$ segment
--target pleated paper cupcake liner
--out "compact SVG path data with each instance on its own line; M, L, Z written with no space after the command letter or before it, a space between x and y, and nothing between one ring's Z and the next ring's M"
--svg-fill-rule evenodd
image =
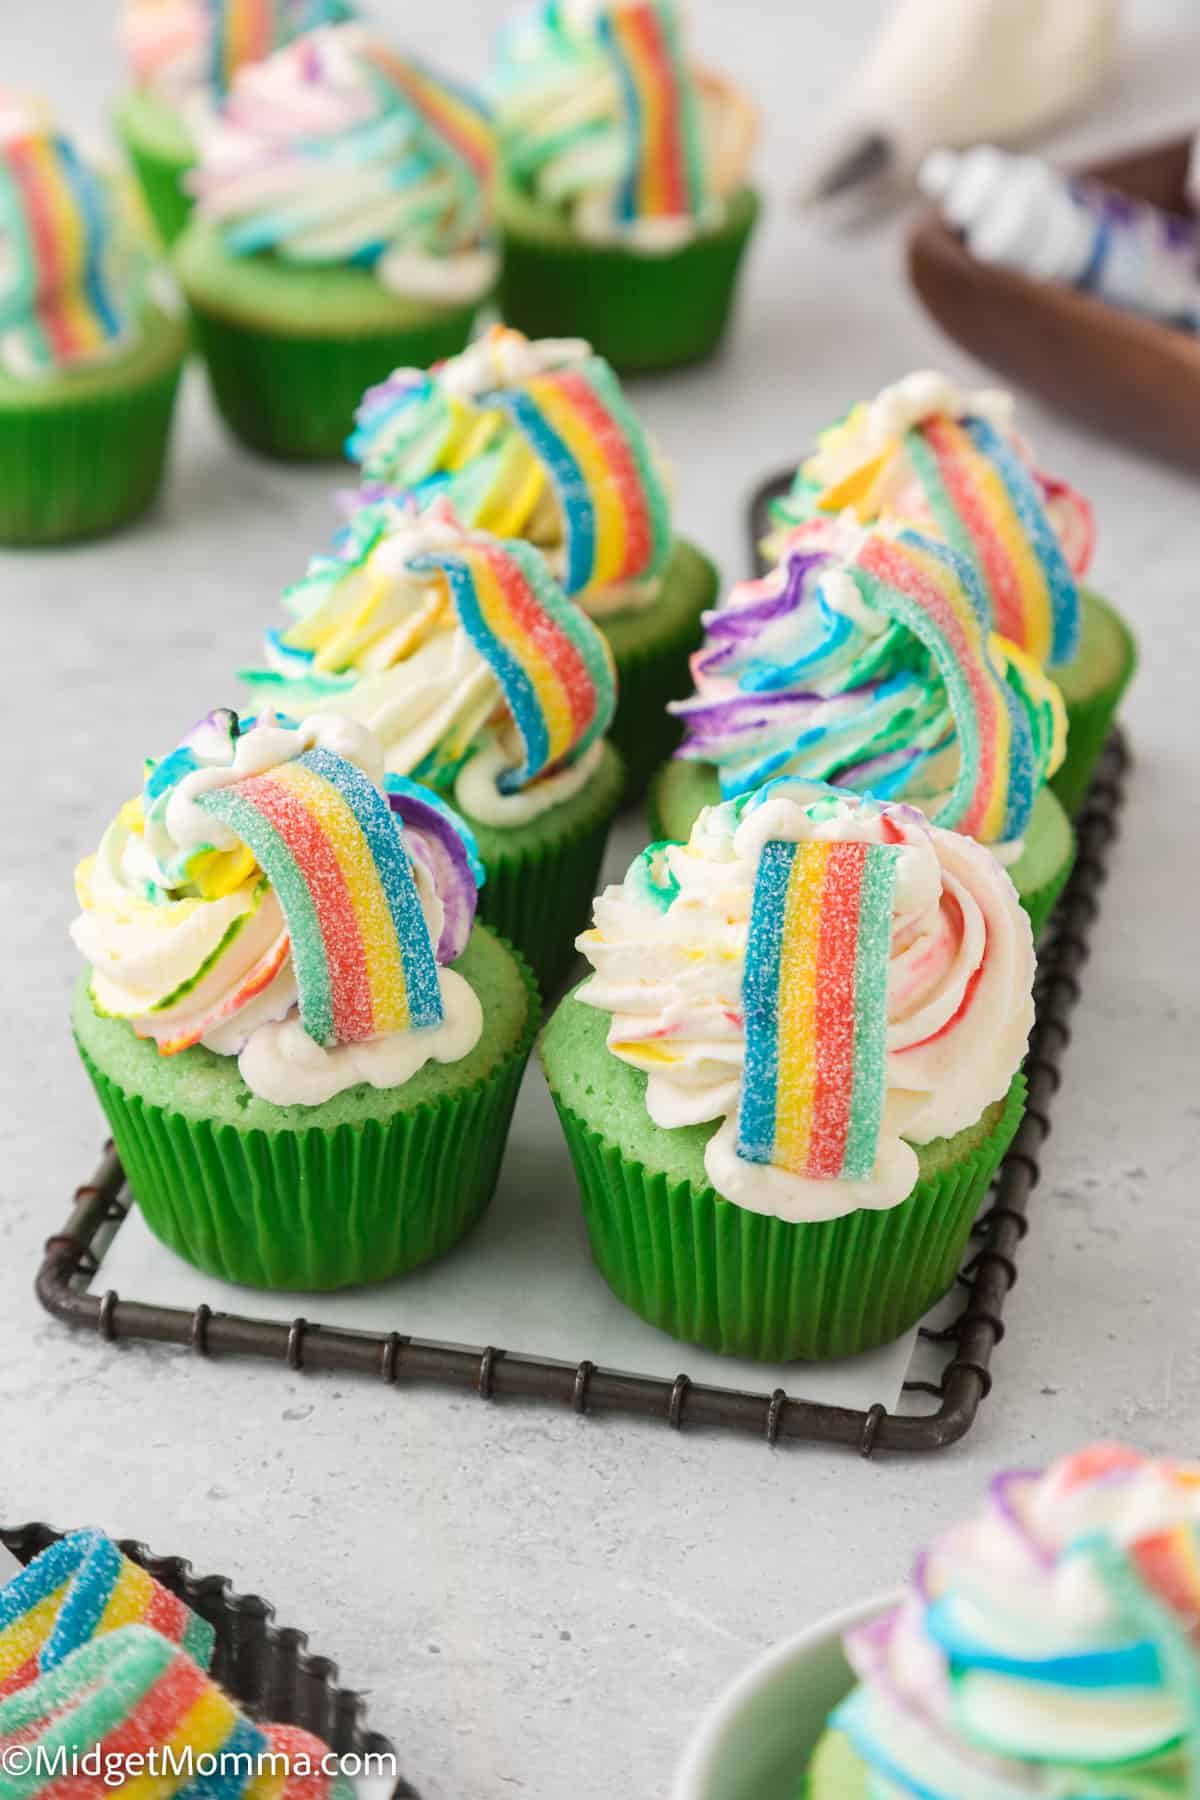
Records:
M125 387L116 384L72 398L67 394L46 405L33 398L28 406L0 405L0 542L13 546L52 545L103 536L134 520L149 508L160 487L165 468L173 411L185 350L182 332L177 355L158 371Z
M663 370L704 360L715 352L730 319L740 266L760 209L759 197L748 188L733 198L725 226L664 255L639 254L621 247L583 242L566 233L511 187L500 195L499 220L503 243L499 300L504 320L531 336L582 336L622 374Z
M627 767L626 805L641 798L657 766L671 755L681 738L681 724L666 711L667 703L691 690L690 657L703 641L701 614L715 603L719 579L713 564L691 545L680 541L675 548L660 599L643 612L595 621L613 648L618 677L617 711L610 734Z
M449 1251L475 1224L491 1200L518 1090L541 1013L530 971L520 964L529 1009L520 1039L486 1076L462 1091L396 1113L389 1119L271 1131L188 1117L128 1092L99 1069L80 1044L80 1054L97 1093L128 1181L151 1231L178 1256L222 1280L267 1289L321 1291L395 1278Z
M846 1357L892 1341L917 1322L950 1287L959 1269L973 1222L1025 1108L1025 1081L1017 1074L989 1137L952 1167L919 1182L905 1202L884 1211L859 1210L832 1221L796 1224L747 1211L685 1181L673 1181L628 1157L554 1095L577 1177L594 1259L613 1292L645 1321L677 1338L720 1353L766 1361L823 1361Z
M553 993L574 960L574 938L589 925L608 833L624 789L624 767L620 756L608 743L602 760L584 788L567 802L525 825L502 830L469 818L488 877L479 897L479 919L514 944L531 966L544 996Z
M276 334L217 314L192 300L196 347L204 358L215 403L232 433L249 448L271 457L293 460L340 460L364 391L401 366L423 366L461 351L469 339L478 309L475 305L448 310L438 320L420 328L342 336Z

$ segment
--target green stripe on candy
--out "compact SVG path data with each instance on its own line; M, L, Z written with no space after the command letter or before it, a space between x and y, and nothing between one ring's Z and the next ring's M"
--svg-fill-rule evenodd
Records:
M854 1045L853 1100L843 1160L842 1179L870 1180L877 1156L885 1088L887 1021L887 985L891 953L893 903L899 853L893 845L869 845L863 868L860 895L854 983Z

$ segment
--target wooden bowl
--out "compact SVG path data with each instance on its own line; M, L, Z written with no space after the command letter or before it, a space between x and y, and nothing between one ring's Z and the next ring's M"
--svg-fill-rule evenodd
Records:
M1101 432L1176 463L1200 469L1200 336L1130 313L1074 289L1043 282L985 264L973 257L932 208L914 224L908 245L910 278L928 309L952 338L1011 380L1039 393L1049 404L1078 417ZM1182 138L1083 170L1123 192L1177 212L1187 212L1184 186L1191 140Z

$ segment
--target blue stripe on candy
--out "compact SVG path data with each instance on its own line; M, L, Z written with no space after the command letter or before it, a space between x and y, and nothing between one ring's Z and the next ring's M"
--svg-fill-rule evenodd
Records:
M75 1534L51 1546L0 1590L0 1632L41 1603L60 1588L74 1572L79 1560L78 1539L85 1534Z
M352 810L376 866L397 937L404 973L411 1026L418 1029L442 1023L444 1014L434 948L421 905L410 860L387 799L355 765L329 751L317 748L300 757L297 761L338 790Z
M107 226L100 209L95 178L82 164L74 148L66 138L59 138L54 141L62 168L84 222L87 247L82 283L85 294L107 337L111 340L121 336L122 321L114 309L105 285L99 258L99 248L107 234Z
M639 209L638 187L644 134L644 125L640 95L622 47L617 41L612 19L603 13L597 20L597 35L606 48L617 76L626 113L632 151L628 169L621 182L618 192L617 215L626 222L637 217Z
M742 1093L738 1117L737 1155L748 1161L769 1164L774 1158L778 1075L778 999L784 922L789 884L798 845L773 839L764 846L755 883L742 986L745 1038L745 1054Z
M973 417L964 420L964 431L978 450L991 462L1002 479L1021 526L1030 541L1045 576L1050 599L1052 621L1050 667L1071 661L1078 653L1080 629L1079 589L1028 469L996 429L983 418Z
M564 517L567 567L561 584L569 597L582 591L591 581L595 566L596 544L595 513L588 485L576 459L559 434L552 428L531 396L521 389L499 389L478 398L481 409L496 408L507 412L525 437L536 457L544 464L553 486Z
M259 1758L267 1753L270 1747L264 1732L247 1718L239 1716L228 1736L216 1752L218 1763L212 1774L198 1774L177 1791L176 1800L239 1800L240 1796L258 1787L252 1775ZM237 1759L249 1758L249 1763L241 1767Z
M63 1605L42 1659L43 1669L54 1666L94 1635L121 1571L122 1555L115 1545L98 1533L79 1533L69 1540L75 1547L76 1565L74 1580Z
M440 569L448 580L459 617L471 641L490 664L499 681L526 751L524 769L518 772L521 784L536 775L547 763L550 748L548 731L535 687L517 656L500 640L484 618L471 569L466 562L449 552L414 558L408 566L414 571Z

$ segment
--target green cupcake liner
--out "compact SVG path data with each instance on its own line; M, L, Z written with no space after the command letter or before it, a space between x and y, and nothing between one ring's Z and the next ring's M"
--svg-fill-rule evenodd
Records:
M645 1321L677 1338L723 1354L773 1362L835 1360L891 1342L923 1317L954 1282L975 1217L1024 1111L1025 1081L1018 1073L988 1137L971 1153L919 1183L905 1202L884 1211L859 1210L833 1221L795 1224L747 1211L687 1182L674 1182L627 1156L575 1113L551 1087L577 1176L593 1257L613 1293Z
M147 340L117 365L22 385L6 381L0 394L0 543L13 546L44 546L102 537L146 512L159 489L164 472L175 399L187 344L186 331L180 323L158 315L147 331Z
M475 1224L491 1200L516 1098L541 1013L530 971L517 959L529 1004L525 1027L515 1046L473 1086L396 1113L390 1118L270 1131L183 1115L127 1091L98 1068L77 1038L80 1054L100 1101L126 1176L151 1232L186 1261L224 1280L252 1287L301 1291L323 1291L395 1278L446 1253Z
M163 102L147 94L135 93L129 95L114 109L113 124L135 174L145 205L163 245L172 245L188 223L194 204L182 186L183 179L195 165L196 155L189 131L175 113Z
M665 710L668 702L691 692L690 658L703 640L702 613L713 605L720 584L716 568L695 546L681 540L675 544L658 599L643 611L599 618L596 622L613 650L618 679L617 711L609 734L626 764L626 805L640 799L657 767L674 752L682 736L682 725Z
M424 366L463 350L470 337L478 307L457 307L423 328L343 337L277 334L212 313L192 300L195 345L205 361L213 399L232 434L254 451L283 460L343 460L345 443L364 392L400 366Z
M511 942L531 966L543 995L553 994L575 958L574 939L588 926L610 825L620 803L625 781L623 760L608 743L601 761L584 788L570 799L523 826L501 829L467 816L488 876L479 896L479 918Z
M729 321L741 262L760 210L759 195L747 188L732 198L725 226L665 255L639 254L620 247L583 243L509 182L499 195L502 262L499 297L503 319L532 336L583 336L623 374L663 370L704 360L714 353Z
M1068 721L1067 753L1063 764L1049 784L1069 815L1073 817L1081 810L1098 761L1108 737L1121 700L1137 669L1137 643L1122 617L1098 596L1084 589L1085 633L1088 613L1100 613L1107 628L1117 639L1116 653L1110 657L1111 671L1108 679L1092 691L1073 694L1064 678L1064 692Z

